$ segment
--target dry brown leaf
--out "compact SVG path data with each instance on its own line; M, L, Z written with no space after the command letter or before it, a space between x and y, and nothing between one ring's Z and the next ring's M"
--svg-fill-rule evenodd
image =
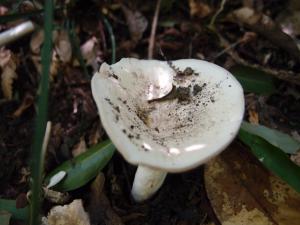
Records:
M76 144L73 148L72 153L73 157L75 157L85 152L86 152L87 148L86 143L84 137L81 137L79 143Z
M31 51L35 54L39 54L41 50L41 48L40 50L42 44L44 40L44 31L42 30L38 30L38 31L34 33L31 37L30 43L30 47Z
M48 225L89 225L90 223L88 214L85 212L82 204L82 200L78 199L72 202L68 205L60 206L56 206L51 209L47 217L48 218L43 218L43 224Z
M13 95L12 84L13 86L13 80L17 78L17 75L14 69L8 66L3 69L1 77L1 82L2 90L3 94L6 99L11 100Z
M3 48L1 49L0 50L0 66L2 70L1 79L1 85L3 94L6 99L11 100L13 95L13 89L12 84L13 86L13 82L17 77L16 69L17 67L18 61L17 59L10 50L7 50Z
M207 16L211 14L212 10L209 5L208 5L202 2L204 1L194 0L189 0L190 14L192 17L195 16L201 18L207 17Z
M52 37L55 44L54 49L52 53L52 62L50 68L50 74L52 79L57 75L59 66L60 66L60 62L59 58L61 57L68 62L71 60L71 56L69 56L70 52L69 53L67 49L69 48L66 40L63 33L62 37L62 41L60 43L59 38L59 34L62 34L55 31L52 32ZM30 43L30 48L33 54L31 56L32 61L35 66L35 67L39 74L41 74L42 70L41 61L41 57L40 55L42 43L44 42L44 34L43 30L39 30L33 35L32 36ZM62 46L65 45L66 47Z
M148 25L148 21L147 20L142 14L142 13L136 10L135 11L130 9L124 5L122 3L122 9L126 19L129 29L131 37L131 39L135 42L139 41L142 37L142 36Z
M107 197L103 191L105 180L104 174L100 172L100 173L93 182L91 186L90 195L90 204L88 208L88 210L92 224L97 224L116 225L123 225L123 223L120 217L116 214L112 208L110 203Z
M88 145L91 146L92 146L100 142L101 140L102 135L103 137L104 131L103 129L102 126L99 125L101 124L94 124L89 135L88 140Z
M4 48L0 48L0 67L2 68L6 66L9 62L11 60L12 54L10 50Z
M250 123L255 124L259 124L259 116L257 112L253 110L248 110L249 115L249 119L248 117Z
M279 225L298 225L300 220L300 195L281 180L273 175L263 167L257 159L240 145L233 144L219 156L209 162L205 168L205 184L208 197L215 212L220 221L224 225Z
M58 33L55 43L55 51L56 51L58 55L60 60L64 63L68 63L71 61L72 53L72 48L69 37L68 32L65 30L60 30Z

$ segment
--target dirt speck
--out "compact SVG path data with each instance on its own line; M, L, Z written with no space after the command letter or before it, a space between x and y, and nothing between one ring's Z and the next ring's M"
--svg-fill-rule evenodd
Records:
M198 93L202 91L202 89L203 89L200 85L196 84L193 89L193 94L194 96L198 94Z

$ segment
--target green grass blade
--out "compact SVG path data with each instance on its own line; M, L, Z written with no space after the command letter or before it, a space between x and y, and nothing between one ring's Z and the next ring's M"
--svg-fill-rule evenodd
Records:
M103 20L108 32L110 36L112 56L111 62L113 65L116 61L116 45L115 38L112 27L108 20L104 17L103 16Z
M293 163L285 153L278 148L272 145L268 142L258 136L249 133L241 129L238 136L240 140L244 142L248 146L249 146L252 152L260 161L264 166L279 177L286 182L298 192L300 193L300 167Z
M257 69L252 68L240 65L231 68L230 71L237 79L241 84L246 92L252 92L257 94L266 95L274 93L276 90L273 77Z
M89 81L91 78L89 74L85 63L81 52L80 46L78 40L78 38L74 30L72 28L68 30L68 32L70 40L72 46L75 51L75 54L77 58L79 61L80 65L83 70L83 72L85 76Z
M15 219L26 221L28 221L29 213L29 209L28 207L22 208L16 208L16 202L15 200L1 199L0 200L0 211L4 210L9 212L12 214L12 218Z
M60 191L68 191L76 189L84 185L97 175L101 169L103 169L105 165L109 162L114 153L115 149L113 145L110 141L106 141L101 143L94 146L87 151L72 159L65 162L52 171L45 179L45 183L48 184L50 180L50 178L56 174L60 171L64 171L68 174L64 179L55 186L54 185L54 189Z
M45 3L45 15L44 28L45 38L42 51L42 73L39 90L40 93L38 99L38 112L36 120L34 140L32 153L31 158L32 190L32 194L30 208L30 225L40 225L40 218L41 194L42 179L43 165L43 159L42 148L44 135L46 127L48 105L49 73L52 55L52 37L53 15L53 0L46 0Z
M258 136L266 140L267 141L271 144L279 148L283 151L290 154L295 153L299 150L300 150L300 142L297 141L287 134L281 132L261 125L257 125L251 124L247 122L243 122L241 126L241 129L247 132Z

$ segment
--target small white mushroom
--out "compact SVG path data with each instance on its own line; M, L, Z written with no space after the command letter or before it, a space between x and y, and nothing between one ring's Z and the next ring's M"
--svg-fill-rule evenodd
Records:
M141 60L130 58L125 58L110 66L106 62L102 64L99 72L95 74L92 80L92 90L104 128L118 150L128 162L138 166L132 189L133 198L137 201L143 201L152 196L161 186L168 172L178 173L192 169L202 164L225 149L234 138L238 131L243 117L244 109L244 99L242 87L234 77L226 70L214 64L205 61L190 59L185 59L169 62L153 60Z

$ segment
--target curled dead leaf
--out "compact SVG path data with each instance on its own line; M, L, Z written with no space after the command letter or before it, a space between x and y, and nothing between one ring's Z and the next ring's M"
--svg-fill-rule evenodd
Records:
M13 79L14 81L17 77L16 69L18 64L18 60L17 59L10 50L7 50L1 47L0 52L0 66L2 70L1 79L1 85L3 94L6 99L11 100L13 95L13 89L12 84L13 86Z

